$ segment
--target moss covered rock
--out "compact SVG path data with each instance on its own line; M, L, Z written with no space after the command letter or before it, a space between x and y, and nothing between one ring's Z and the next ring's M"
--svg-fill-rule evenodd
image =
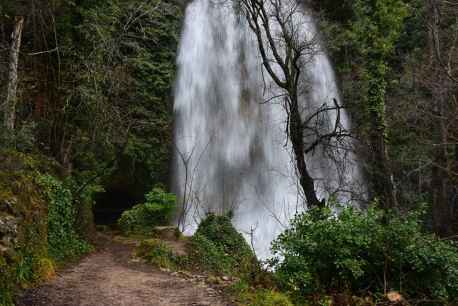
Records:
M19 286L23 286L39 280L48 278L54 271L53 262L48 258L47 229L47 203L35 179L38 172L43 170L52 171L54 166L51 162L39 157L24 154L13 151L0 151L0 277L0 305L9 305L12 301L12 291Z

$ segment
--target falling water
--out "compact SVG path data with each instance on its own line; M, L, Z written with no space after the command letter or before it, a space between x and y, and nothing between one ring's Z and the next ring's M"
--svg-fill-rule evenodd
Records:
M207 212L224 213L231 210L234 215L233 223L254 246L258 255L263 258L268 256L270 243L288 224L289 219L296 213L305 210L299 186L290 145L286 133L286 114L279 99L270 99L276 95L276 88L263 69L256 41L242 17L237 16L232 6L226 2L216 3L210 0L194 0L187 8L178 59L179 72L176 87L175 102L176 124L175 137L176 147L174 184L185 214L180 224L185 233L192 234ZM357 182L360 177L352 155L339 150L330 157L319 147L313 156L308 157L308 166L315 179L319 194L323 197ZM325 103L332 104L333 99L340 100L333 70L325 52L318 52L311 62L306 64L308 91L302 95L303 115L311 114ZM310 16L303 13L304 35L316 37L316 28ZM347 115L343 112L341 121L344 126L349 127ZM349 200L349 194L337 193L339 200ZM326 115L329 122L334 122L336 114L332 112ZM341 171L344 157L346 162L345 173Z

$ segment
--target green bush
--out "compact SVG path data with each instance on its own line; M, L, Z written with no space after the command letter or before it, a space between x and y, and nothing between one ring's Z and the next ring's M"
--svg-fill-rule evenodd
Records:
M237 232L228 216L217 216L213 214L209 214L206 219L202 221L195 234L192 238L189 246L191 260L200 266L215 273L219 273L235 275L244 275L253 271L257 263L254 253L241 234Z
M135 206L131 209L124 212L118 221L119 226L124 233L144 233L151 232L154 227L156 226L169 224L174 214L176 206L176 199L175 195L165 192L160 188L156 187L146 195L146 202Z
M441 240L434 236L422 232L418 214L411 214L403 219L394 213L387 213L372 208L364 212L351 208L344 208L338 216L329 209L316 209L297 216L293 221L291 227L282 234L273 244L273 251L276 257L272 263L281 286L299 298L315 293L350 292L355 293L370 292L380 296L387 290L399 291L404 297L434 301L433 306L441 303L458 301L458 249L450 242Z
M283 293L269 289L254 289L245 281L242 280L232 285L229 289L230 293L235 298L237 305L250 306L292 306L294 305L291 301L288 296Z
M168 246L163 242L159 240L155 239L151 239L142 241L136 249L136 256L140 257L144 259L148 262L152 264L161 268L171 269L175 269L179 264L180 260Z
M65 187L63 183L54 177L49 175L43 175L38 178L39 183L43 188L48 200L48 250L50 255L57 261L63 261L64 259L77 257L90 251L91 247L87 242L80 238L75 229L76 215L76 210L74 206L73 197L71 191Z

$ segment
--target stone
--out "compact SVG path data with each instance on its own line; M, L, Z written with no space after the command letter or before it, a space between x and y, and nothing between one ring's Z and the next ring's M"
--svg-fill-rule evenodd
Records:
M171 226L158 226L153 229L152 233L153 237L157 238L157 239L173 241L178 240L180 234L179 230L175 227Z

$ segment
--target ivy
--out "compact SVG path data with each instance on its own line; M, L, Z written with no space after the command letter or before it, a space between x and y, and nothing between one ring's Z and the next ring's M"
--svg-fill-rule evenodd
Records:
M50 175L40 175L37 180L39 184L43 187L45 195L48 199L48 249L49 255L59 262L62 262L64 259L77 257L91 250L91 246L79 237L75 230L76 212L71 191L60 181L56 178Z
M372 1L356 0L353 4L354 17L348 30L347 35L354 49L362 61L361 72L363 104L366 114L372 118L372 120L368 120L371 124L370 128L385 133L385 97L387 89L387 73L390 69L388 62L402 33L405 18L407 17L409 12L406 3L402 0L380 0Z

